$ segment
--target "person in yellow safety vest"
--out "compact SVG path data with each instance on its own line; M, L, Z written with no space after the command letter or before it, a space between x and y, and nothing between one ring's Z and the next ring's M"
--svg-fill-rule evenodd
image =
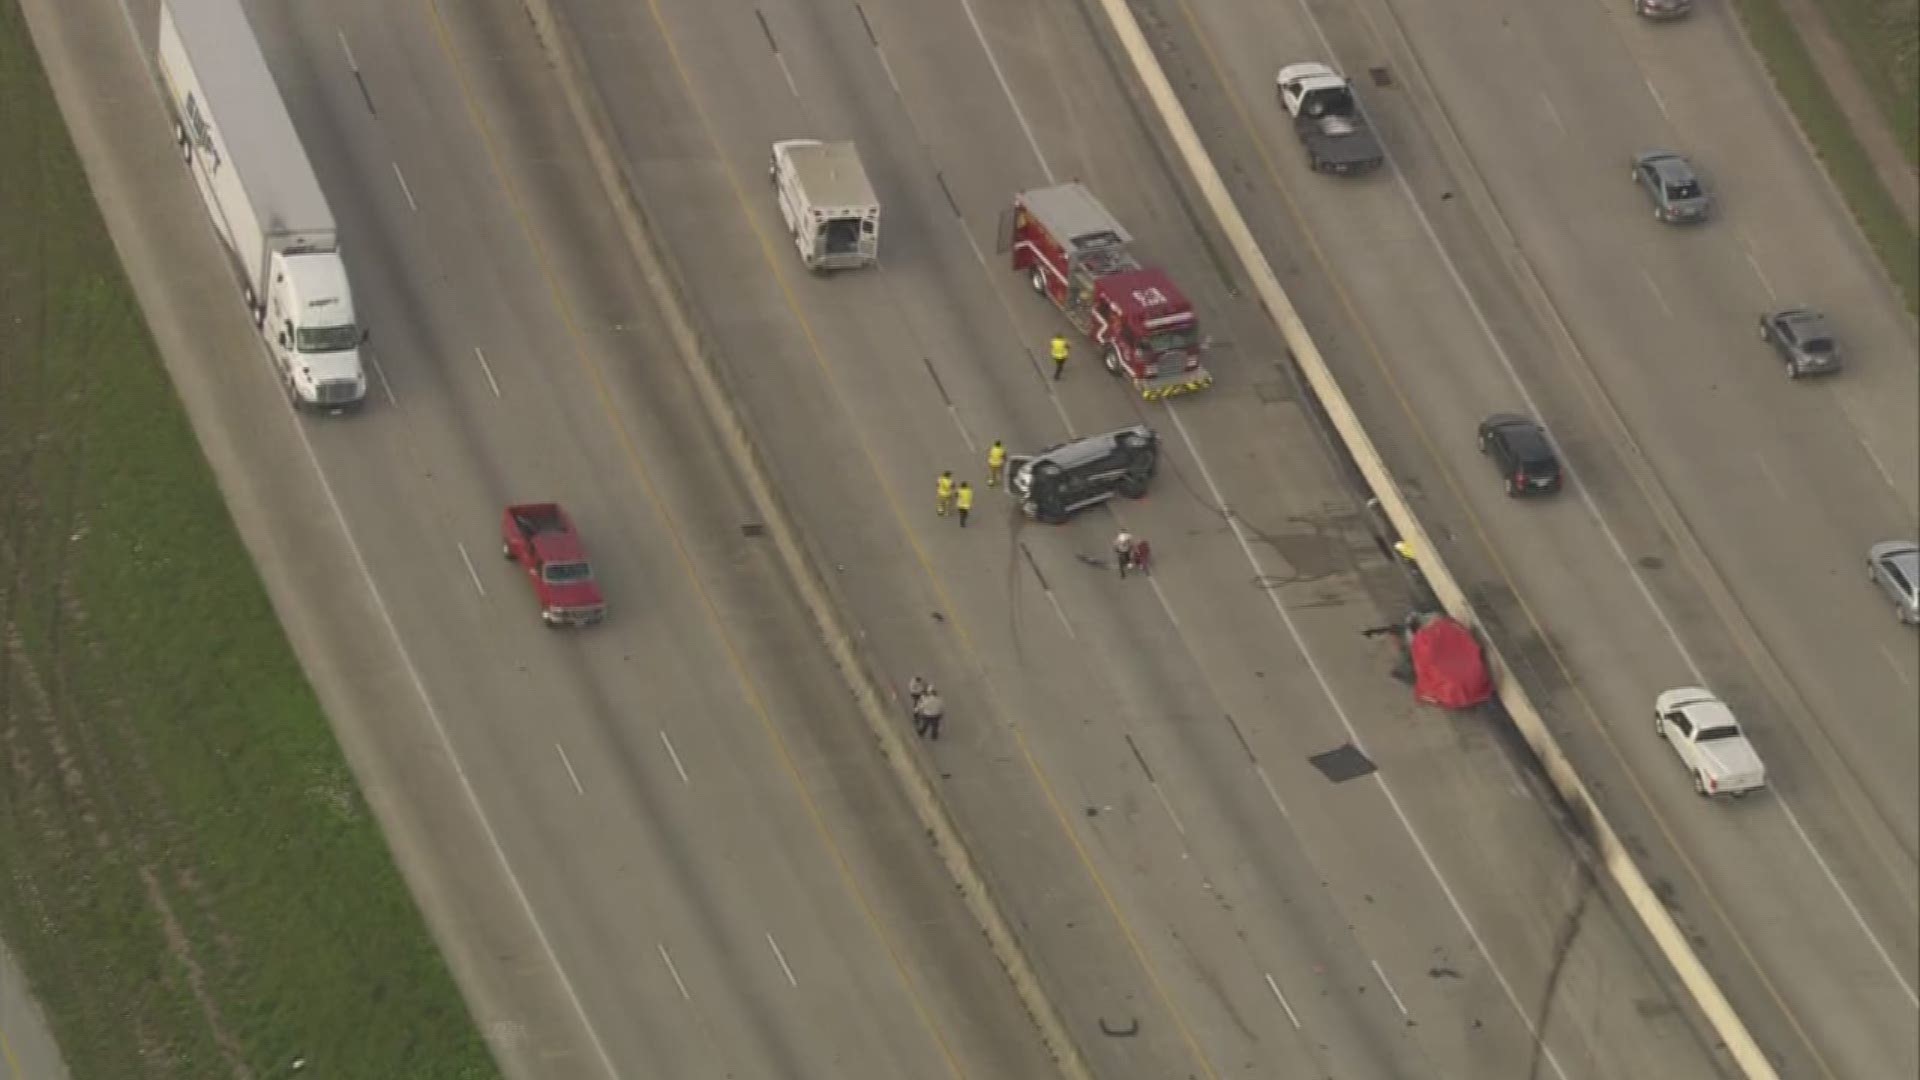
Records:
M1069 343L1065 336L1057 333L1051 340L1050 351L1055 368L1053 378L1056 382L1060 379L1069 355Z
M1005 465L1006 453L1001 441L995 440L989 449L987 457L988 479L988 487L998 486Z
M1416 564L1413 546L1406 539L1397 539L1393 545L1393 551L1408 564Z
M967 481L961 481L958 486L956 494L956 507L960 527L965 529L973 501L973 491Z
M946 516L953 499L954 489L954 481L950 471L943 471L937 481L936 489L937 511L938 516Z

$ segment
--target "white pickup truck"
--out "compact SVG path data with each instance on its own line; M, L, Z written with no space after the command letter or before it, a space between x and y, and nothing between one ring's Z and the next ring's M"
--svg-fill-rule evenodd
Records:
M1655 732L1669 743L1691 774L1696 793L1704 797L1727 795L1738 797L1767 785L1764 766L1728 706L1704 688L1690 687L1670 690L1658 695L1655 705Z

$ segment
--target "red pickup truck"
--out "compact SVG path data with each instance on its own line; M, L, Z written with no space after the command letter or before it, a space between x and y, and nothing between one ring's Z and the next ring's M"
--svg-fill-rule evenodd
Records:
M508 505L502 515L502 551L505 558L524 567L540 602L542 619L548 627L592 625L604 620L606 605L580 539L568 514L556 503Z

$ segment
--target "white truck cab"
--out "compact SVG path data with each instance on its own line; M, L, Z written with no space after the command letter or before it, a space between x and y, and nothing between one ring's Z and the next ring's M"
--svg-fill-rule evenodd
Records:
M244 303L292 404L340 413L365 401L367 386L360 350L368 335L358 326L335 220L239 0L161 0L157 55L178 145L238 279Z
M270 341L274 359L290 389L303 405L326 405L363 399L367 389L360 347L367 335L357 322L343 261L333 251L274 254L270 287L265 306L262 329Z
M773 144L769 172L781 213L804 265L816 272L864 267L877 261L881 210L853 143L810 140L784 140Z

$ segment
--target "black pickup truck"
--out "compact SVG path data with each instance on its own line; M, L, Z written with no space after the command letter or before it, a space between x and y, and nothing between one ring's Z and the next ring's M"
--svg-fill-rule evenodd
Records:
M1383 164L1384 152L1358 105L1349 80L1325 64L1306 62L1282 67L1276 81L1279 99L1293 120L1296 132L1315 171L1346 175L1368 173Z

